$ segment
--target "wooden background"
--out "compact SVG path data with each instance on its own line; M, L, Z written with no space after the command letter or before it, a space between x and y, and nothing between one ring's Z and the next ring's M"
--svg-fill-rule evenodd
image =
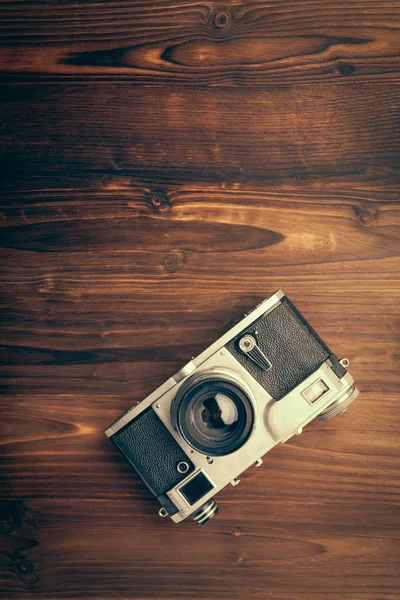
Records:
M400 595L399 508L399 387L400 211L400 4L399 0L272 0L257 2L90 0L13 0L1 2L2 125L0 134L3 184L1 222L2 315L1 416L0 588L2 597L139 599L398 600ZM157 516L158 504L102 434L108 425L227 329L233 320L281 287L339 355L348 357L362 396L345 416L323 424L312 423L303 434L272 450L261 469L247 471L239 486L219 493L220 515L203 529L188 521L179 526Z

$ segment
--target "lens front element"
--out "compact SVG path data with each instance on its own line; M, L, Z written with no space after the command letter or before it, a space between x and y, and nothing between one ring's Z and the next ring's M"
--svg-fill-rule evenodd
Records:
M232 399L225 393L217 391L208 393L206 388L205 392L196 404L192 409L193 424L201 434L212 439L223 439L224 437L232 435L239 425L239 412L234 399Z
M172 418L176 423L181 434L192 447L204 454L215 456L229 454L242 446L250 434L254 420L252 404L247 392L239 382L216 372L209 371L196 374L189 378L180 389L172 405Z

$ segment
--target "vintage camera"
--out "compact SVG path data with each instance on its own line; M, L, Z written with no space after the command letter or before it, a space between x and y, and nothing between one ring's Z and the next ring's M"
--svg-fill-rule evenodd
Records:
M199 525L208 522L218 511L213 496L229 483L237 485L240 474L253 465L258 466L262 463L261 457L279 442L285 442L315 418L324 421L345 411L359 394L352 377L346 370L348 359L338 360L281 290L261 303L228 332L185 366L139 404L132 408L105 432L161 503L160 516L170 516L174 522L180 522L190 515Z

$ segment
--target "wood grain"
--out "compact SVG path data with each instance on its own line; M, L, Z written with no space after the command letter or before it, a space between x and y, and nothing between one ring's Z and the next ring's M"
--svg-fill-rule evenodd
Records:
M69 188L69 176L86 180L90 177L114 175L139 177L155 185L154 192L163 191L162 182L188 181L193 182L247 183L318 181L324 186L327 180L356 182L375 179L399 182L398 152L400 137L399 103L400 87L377 83L342 86L327 84L294 88L281 87L253 92L250 96L242 90L208 89L202 90L200 103L198 90L168 88L163 90L161 103L151 88L132 85L83 86L25 85L5 86L8 93L2 108L5 185L21 187L28 178L29 189L37 185L47 188L47 176L65 177L60 187ZM20 118L25 119L24 129L20 128Z
M350 77L365 80L398 80L400 40L400 4L396 1L356 0L322 1L277 0L266 2L192 2L185 0L170 2L100 2L35 2L5 2L3 46L0 69L4 76L28 80L33 77L48 80L56 79L137 81L151 85L176 82L183 85L208 84L223 86L259 85L267 83L333 81Z
M251 600L398 600L400 595L399 436L400 163L399 2L391 1L272 0L267 2L114 1L2 1L0 64L2 83L0 142L2 187L0 222L1 317L0 412L0 598L59 598ZM157 516L158 503L110 445L103 432L109 424L227 330L244 312L281 287L339 356L347 356L362 396L346 414L327 423L311 423L304 432L268 453L262 467L244 473L241 484L218 494L219 515L203 529L188 521L179 526Z

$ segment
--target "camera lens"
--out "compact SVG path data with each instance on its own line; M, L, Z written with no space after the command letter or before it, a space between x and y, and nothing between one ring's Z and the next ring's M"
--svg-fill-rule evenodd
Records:
M226 392L224 393L217 391L212 391L209 393L205 393L192 411L194 424L198 431L213 438L223 439L223 437L232 435L239 425L239 412L234 400L230 398Z
M248 392L235 378L230 378L229 375L215 372L203 372L194 375L185 382L179 391L172 405L172 418L184 438L193 448L209 456L218 456L232 453L243 445L251 432L254 420L252 405Z

